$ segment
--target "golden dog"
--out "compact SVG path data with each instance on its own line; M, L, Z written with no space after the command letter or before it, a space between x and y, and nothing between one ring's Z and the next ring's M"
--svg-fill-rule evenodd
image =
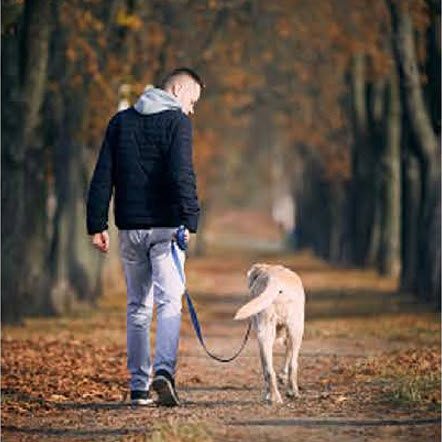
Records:
M253 299L238 310L234 318L238 320L252 317L252 323L257 335L264 378L264 400L274 403L281 403L282 399L278 389L276 376L273 366L273 346L275 339L281 337L285 334L286 354L284 367L279 378L283 383L288 380L288 389L286 393L288 397L299 397L299 393L297 381L298 356L302 340L304 328L304 314L305 296L302 282L298 275L285 267L280 265L254 264L247 274L249 291Z

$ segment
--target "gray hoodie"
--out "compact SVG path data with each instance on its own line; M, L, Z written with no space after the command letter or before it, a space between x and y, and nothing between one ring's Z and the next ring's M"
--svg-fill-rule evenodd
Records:
M167 110L181 110L181 105L175 98L165 91L161 89L152 87L153 88L146 89L136 102L134 106L135 110L139 113L144 115L155 114Z

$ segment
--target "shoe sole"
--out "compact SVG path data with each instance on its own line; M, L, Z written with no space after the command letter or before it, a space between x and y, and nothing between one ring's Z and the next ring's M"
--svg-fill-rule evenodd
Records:
M132 399L131 401L131 405L136 406L143 406L153 404L153 399L149 398L147 399Z
M162 376L159 376L154 379L152 383L152 387L158 395L158 401L160 405L169 406L176 406L180 404L179 400L175 393L172 385L168 379Z

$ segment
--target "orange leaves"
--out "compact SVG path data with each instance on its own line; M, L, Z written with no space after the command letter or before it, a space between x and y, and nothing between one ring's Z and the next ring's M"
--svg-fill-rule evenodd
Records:
M132 30L137 31L141 29L143 25L142 21L137 15L128 13L128 12L123 9L119 9L117 12L116 16L115 21L119 26L127 28Z
M213 179L217 169L217 160L222 156L220 151L221 145L214 130L208 128L195 131L194 144L194 157L195 166L198 182L198 191L200 199L203 200L206 198L210 184Z
M410 0L410 8L414 26L418 31L423 32L427 29L430 24L430 14L431 14L430 10L429 2L425 0ZM433 7L436 8L436 6Z
M104 27L103 23L97 16L93 14L92 10L87 7L82 5L75 1L68 1L62 3L60 7L60 14L59 18L61 23L68 29L71 27L74 28L77 34L83 32L94 32L98 33L103 31Z
M290 37L292 33L292 26L288 18L286 17L282 17L277 21L276 28L276 32L278 36L284 39L286 39Z
M89 342L70 339L65 335L61 341L49 335L38 339L15 340L11 339L2 339L2 384L3 398L6 398L7 406L1 411L23 413L37 409L41 409L55 403L78 402L87 402L100 398L110 400L120 400L122 390L126 388L125 383L127 376L124 353L120 347L116 346L95 345Z
M66 57L67 60L72 63L76 61L77 57L77 53L72 46L68 46L65 53Z
M158 48L162 46L166 38L164 29L159 25L161 24L154 22L152 22L147 24L146 28L147 32L147 36L149 44L150 45L156 48Z
M204 5L199 2L135 2L134 10L121 6L108 22L103 13L106 3L99 0L92 2L69 0L61 4L62 19L68 38L65 55L72 68L72 76L78 83L80 78L87 79L91 89L87 90L89 107L88 136L91 140L101 136L109 116L116 108L118 86L124 81L144 85L146 81L154 83L170 68L183 64L198 66L208 83L207 94L203 94L202 103L210 97L210 102L200 113L201 103L197 111L198 132L196 136L198 146L217 145L218 154L235 157L236 146L245 146L255 103L267 108L268 117L275 120L279 138L287 140L286 151L300 144L314 150L327 165L327 175L340 179L349 175L349 139L348 116L343 114L343 103L349 90L345 81L348 62L354 52L361 51L368 55L371 61L368 79L386 76L391 68L391 56L385 48L389 29L388 11L383 0L319 0L282 0L245 8L242 1L235 2L238 6L217 0L212 0ZM428 22L428 13L424 0L413 0L413 13L417 28L423 30ZM208 164L208 151L196 146L197 156L202 155L201 164ZM204 175L207 168L201 167L199 173Z
M345 371L350 370L352 374L362 380L367 377L397 377L406 375L409 376L416 376L428 374L432 372L436 373L440 372L441 363L440 360L440 352L437 347L429 348L412 348L407 350L397 351L382 357L373 357L356 365L351 368L347 367Z
M233 92L223 95L228 105L233 105L235 101L234 95L234 91L239 90L246 90L250 88L255 88L264 86L264 77L258 73L252 73L241 67L231 67L225 71L220 79L227 89L228 88Z

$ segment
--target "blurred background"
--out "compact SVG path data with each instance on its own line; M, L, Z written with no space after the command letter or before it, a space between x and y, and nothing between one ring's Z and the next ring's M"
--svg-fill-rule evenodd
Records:
M112 253L106 259L90 246L85 226L85 197L107 123L114 113L131 105L147 85L156 84L171 69L185 65L197 70L207 85L194 115L194 157L202 211L199 233L193 241L191 254L204 255L218 243L257 243L270 250L308 250L335 265L375 269L381 274L397 278L399 290L440 308L440 131L441 91L440 0L281 0L270 2L259 0L63 0L2 0L2 140L1 163L2 223L2 321L18 324L25 315L48 315L68 313L79 303L95 306L102 292L103 263L119 256L111 212ZM270 235L266 230L269 221L275 228Z

